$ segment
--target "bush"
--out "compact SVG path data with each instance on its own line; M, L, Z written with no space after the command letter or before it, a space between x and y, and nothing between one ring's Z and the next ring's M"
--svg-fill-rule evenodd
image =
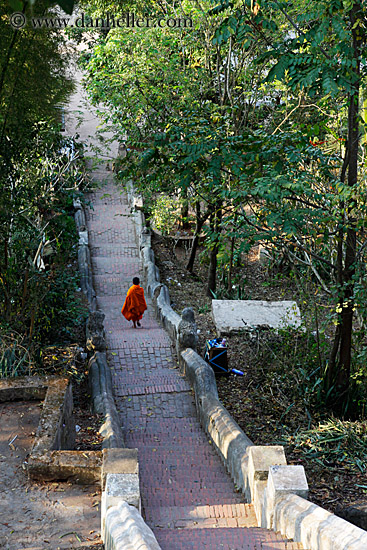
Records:
M173 231L174 227L177 222L179 218L179 214L177 210L177 206L178 204L177 199L170 197L166 195L159 195L156 199L153 207L152 208L151 218L152 222L156 229L162 233L162 235L168 235Z

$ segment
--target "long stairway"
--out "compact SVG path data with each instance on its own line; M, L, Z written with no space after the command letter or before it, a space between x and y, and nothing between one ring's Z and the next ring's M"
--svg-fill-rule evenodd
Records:
M141 276L142 268L135 239L134 227L125 195L113 182L112 173L101 167L91 173L100 186L90 195L91 207L87 214L95 284L99 308L106 314L105 325L108 343L108 360L113 371L115 398L121 416L126 446L139 449L140 478L144 518L153 530L163 550L294 550L303 548L300 544L287 541L277 533L256 527L256 520L252 506L245 503L243 495L237 492L221 461L201 428L196 416L193 396L188 383L180 374L174 361L169 337L156 320L151 302L147 300L149 309L144 316L141 329L133 329L120 313L122 303L134 276Z

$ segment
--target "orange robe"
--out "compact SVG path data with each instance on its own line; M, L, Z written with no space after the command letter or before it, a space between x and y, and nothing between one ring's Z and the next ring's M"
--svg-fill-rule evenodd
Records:
M133 284L129 289L124 303L121 312L126 319L130 321L137 321L141 320L144 312L148 308L144 296L144 290L138 285Z

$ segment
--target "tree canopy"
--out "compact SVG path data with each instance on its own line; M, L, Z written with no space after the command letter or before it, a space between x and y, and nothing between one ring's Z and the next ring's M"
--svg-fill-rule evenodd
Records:
M148 13L191 18L192 28L170 28L112 29L100 39L85 64L89 76L87 86L93 100L106 106L106 121L112 125L120 141L126 141L135 159L133 164L130 156L123 176L130 173L149 197L161 192L178 198L196 213L196 236L204 229L211 258L208 279L208 293L215 292L217 253L226 239L234 238L243 250L255 241L285 252L289 260L306 265L334 305L332 321L335 326L334 343L324 375L325 390L336 408L346 406L351 379L353 318L356 308L364 318L364 285L366 208L365 201L365 153L366 17L363 2L337 0L304 2L203 0L199 2L184 0L146 5ZM90 9L102 14L116 7L113 3L97 2ZM193 269L195 256L191 255L188 268Z

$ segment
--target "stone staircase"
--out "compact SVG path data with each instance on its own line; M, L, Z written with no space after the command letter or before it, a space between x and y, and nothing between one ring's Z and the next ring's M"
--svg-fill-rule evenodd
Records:
M197 418L193 395L189 384L180 374L176 366L169 337L156 320L151 302L147 299L148 309L143 319L143 328L134 330L120 313L122 303L133 276L141 274L142 268L133 236L134 228L125 197L111 180L111 174L100 170L98 175L105 184L90 197L93 207L87 214L95 286L98 306L106 314L105 327L109 351L108 358L113 374L115 398L120 414L126 447L138 448L143 516L155 535L163 550L297 550L303 548L300 544L288 541L278 534L258 527L253 507L244 502L244 496L236 490L219 457L203 431Z

